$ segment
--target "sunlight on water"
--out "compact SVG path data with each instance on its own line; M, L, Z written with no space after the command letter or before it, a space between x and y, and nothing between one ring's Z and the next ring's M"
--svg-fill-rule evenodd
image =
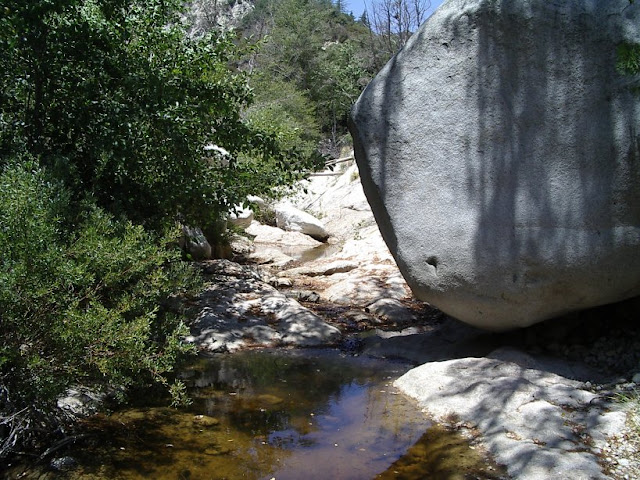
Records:
M409 367L387 361L343 356L334 351L276 352L259 351L201 359L183 371L183 379L190 387L193 404L186 409L170 409L149 398L145 406L94 417L85 422L84 430L91 434L90 440L65 454L75 458L80 465L65 474L33 471L23 478L204 479L268 479L285 480L402 478L409 479L437 478L457 479L472 471L474 478L494 478L483 461L461 437L431 425L411 401L394 391L389 384Z

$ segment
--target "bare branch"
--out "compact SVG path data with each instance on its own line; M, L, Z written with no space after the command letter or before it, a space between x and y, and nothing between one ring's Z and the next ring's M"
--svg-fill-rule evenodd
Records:
M405 45L409 38L426 19L431 6L431 0L373 0L372 6L371 25L372 31L379 36L386 50L392 55Z

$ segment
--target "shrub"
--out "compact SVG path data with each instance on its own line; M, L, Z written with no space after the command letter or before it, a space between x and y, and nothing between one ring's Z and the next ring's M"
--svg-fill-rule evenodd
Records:
M199 283L195 271L179 260L180 254L167 236L162 241L127 221L119 221L89 201L83 203L85 208L78 214L70 210L69 193L33 162L11 162L0 171L0 334L0 385L0 419L10 417L20 411L21 429L27 433L29 424L48 418L57 397L71 385L81 384L99 387L152 383L160 383L170 388L168 375L179 357L191 349L179 340L185 332L178 315L159 307L170 295L193 292ZM21 440L14 434L15 443Z

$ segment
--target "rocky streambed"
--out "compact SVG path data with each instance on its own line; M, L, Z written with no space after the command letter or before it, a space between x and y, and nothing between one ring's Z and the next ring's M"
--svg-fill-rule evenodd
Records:
M596 309L513 332L501 334L488 333L457 322L424 303L414 301L377 230L353 165L340 176L315 178L306 186L308 193L289 201L320 218L332 235L328 244L321 244L298 232L287 232L254 222L246 229L252 240L236 242L237 259L245 264L223 261L204 262L203 269L213 280L201 299L202 303L189 340L210 352L230 351L257 346L334 346L349 354L403 359L418 365L393 383L401 392L415 399L428 417L468 435L506 469L507 475L517 479L578 478L638 478L639 472L637 430L630 426L629 404L619 401L640 386L640 333L635 321L636 304Z
M149 405L90 422L94 432L112 431L113 442L99 441L100 455L113 456L113 463L66 471L65 457L55 458L64 472L46 474L78 478L142 478L151 471L170 479L174 473L161 466L171 461L181 467L180 474L203 479L212 471L226 472L224 478L296 478L312 464L323 474L313 452L335 459L341 445L363 460L366 451L392 456L378 465L377 476L370 470L356 470L348 456L332 465L331 478L513 478L517 479L582 478L640 478L639 437L630 422L630 404L618 401L640 387L640 333L633 304L597 309L510 333L488 333L455 321L427 304L414 300L380 235L362 191L355 166L349 166L340 175L316 177L306 186L307 194L288 199L295 206L319 217L331 236L324 244L304 234L254 222L246 225L246 235L234 239L232 260L210 260L199 263L209 285L194 305L189 338L205 356L216 356L216 366L193 366L182 373L195 399L193 408L172 415L163 406ZM350 423L354 415L381 420L364 433ZM70 461L97 457L80 442ZM403 439L401 445L375 442L388 435ZM388 409L401 397L412 400L401 407ZM317 393L319 384L331 383L330 392ZM351 434L361 436L364 443L347 441ZM26 478L42 478L39 470ZM329 357L328 363L319 363L318 357ZM308 352L296 359L295 351Z

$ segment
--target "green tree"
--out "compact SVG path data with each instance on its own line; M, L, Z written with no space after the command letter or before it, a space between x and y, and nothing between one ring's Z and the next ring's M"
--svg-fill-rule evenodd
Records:
M631 44L625 43L618 46L617 52L618 54L618 60L617 67L620 72L626 75L636 75L640 74L640 44Z
M336 147L338 138L346 134L346 117L351 105L373 74L372 68L373 64L368 49L370 31L363 25L355 21L352 16L342 12L329 0L265 0L257 4L256 9L244 25L245 31L254 33L260 31L265 36L262 45L250 62L253 73L260 73L259 85L261 89L272 80L276 85L289 84L308 99L315 112L316 120L324 136L329 138L331 146ZM255 18L266 18L261 12L268 14L269 22L260 23L260 29L252 27L256 22Z
M350 40L342 43L327 44L323 49L316 68L313 73L313 87L311 93L318 107L318 112L330 126L332 144L337 146L340 127L345 125L347 117L351 107L368 81L367 74L364 68L364 59L359 55L356 47Z
M213 33L195 39L188 37L178 15L183 2L176 0L68 0L61 2L39 0L31 2L5 1L3 22L1 64L5 73L2 79L2 131L0 135L0 152L5 155L18 151L28 151L38 156L42 164L66 175L66 180L77 195L90 191L99 204L115 214L157 229L180 216L190 222L206 226L215 223L216 215L241 199L244 189L234 183L234 171L242 178L245 168L236 158L241 154L263 160L281 173L276 179L282 183L289 181L305 166L305 159L295 150L283 152L272 134L250 129L242 120L241 112L251 100L245 74L230 69L230 64L239 54L229 38ZM223 163L202 160L206 144L216 144L230 152L230 159Z
M291 149L297 146L305 155L312 156L315 152L322 135L316 119L316 113L312 103L305 94L292 83L257 73L251 79L251 85L255 92L255 101L244 113L245 117L250 125L256 126L258 129L272 133L278 140L284 149Z
M0 457L25 440L41 425L55 423L51 413L58 395L73 383L120 387L160 382L180 398L180 383L171 386L169 375L177 359L189 349L179 342L185 328L165 304L168 296L191 293L199 283L196 275L181 260L175 236L177 219L212 229L220 215L251 193L262 194L300 178L313 162L298 146L281 141L279 130L246 121L241 113L252 101L246 74L233 68L240 55L230 38L214 33L191 39L180 17L182 0L5 0L0 5L0 339ZM229 152L226 156L206 156L205 146L215 144Z
M638 76L640 73L640 44L624 42L618 45L617 48L617 69L621 74L629 76ZM629 86L636 93L640 91L640 83L636 77L630 81ZM629 0L629 5L635 4L635 0Z

